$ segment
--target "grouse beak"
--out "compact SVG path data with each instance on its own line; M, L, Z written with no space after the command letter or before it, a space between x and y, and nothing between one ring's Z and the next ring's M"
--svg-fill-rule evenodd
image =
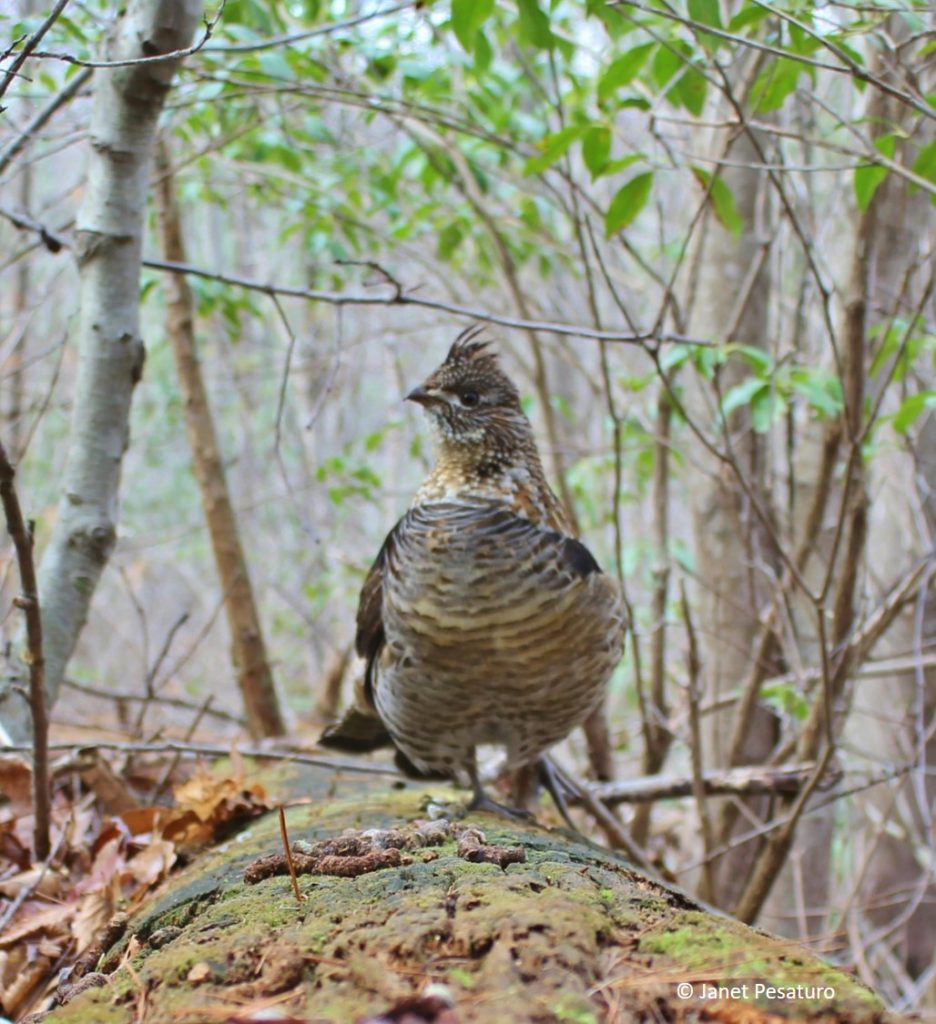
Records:
M405 396L404 400L413 401L424 406L440 403L444 401L439 395L433 393L422 386L418 386Z

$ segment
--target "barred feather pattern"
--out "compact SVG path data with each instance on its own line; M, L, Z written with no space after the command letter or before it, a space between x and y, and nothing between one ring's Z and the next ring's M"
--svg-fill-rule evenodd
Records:
M406 773L450 777L473 786L478 807L487 800L477 776L476 747L500 745L506 753L505 771L533 765L548 748L565 737L599 705L623 649L626 620L624 604L615 580L604 574L584 544L573 535L568 518L546 480L530 422L523 411L519 391L473 328L457 338L443 363L406 397L422 406L434 427L437 460L406 514L388 535L363 587L358 610L356 648L366 666L359 702L320 739L326 745L360 753L393 743L397 748L396 762Z
M584 720L602 699L608 679L622 653L625 617L619 591L580 542L515 514L504 501L469 498L458 502L444 501L417 505L401 520L385 547L382 571L382 617L386 642L374 667L373 696L377 711L397 745L420 771L463 778L479 744L503 746L508 769L530 764Z

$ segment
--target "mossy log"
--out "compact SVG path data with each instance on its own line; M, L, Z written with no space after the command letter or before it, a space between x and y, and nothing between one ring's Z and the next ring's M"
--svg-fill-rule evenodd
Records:
M283 1020L345 1024L386 1021L505 1024L540 1022L722 1021L755 1023L781 1020L893 1021L878 998L853 977L816 958L796 944L766 935L702 907L680 892L641 875L620 858L571 834L477 814L450 828L439 845L404 848L382 868L358 873L299 875L302 902L296 902L289 877L278 875L249 885L244 870L260 856L283 852L274 813L185 868L130 922L124 937L102 956L95 972L73 985L71 997L43 1017L44 1024L110 1024L241 1021L275 1007ZM287 815L290 839L312 842L338 837L347 830L396 829L396 837L419 831L416 819L426 819L424 789L359 792L292 808Z

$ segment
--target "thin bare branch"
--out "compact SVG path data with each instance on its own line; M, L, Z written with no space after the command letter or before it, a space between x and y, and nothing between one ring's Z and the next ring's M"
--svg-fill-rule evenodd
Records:
M34 852L36 860L44 860L50 853L50 799L48 757L48 718L44 685L44 665L42 626L38 588L33 557L34 542L32 524L25 523L14 485L15 470L9 460L4 447L0 443L0 494L8 530L16 550L22 593L14 602L24 613L26 624L27 650L26 660L29 668L29 704L32 716L32 733L34 825Z

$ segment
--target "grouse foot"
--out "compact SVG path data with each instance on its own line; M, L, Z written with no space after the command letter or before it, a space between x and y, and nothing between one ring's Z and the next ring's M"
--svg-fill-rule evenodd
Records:
M535 816L527 810L512 807L498 803L488 796L481 783L476 768L472 768L469 773L473 792L472 799L468 805L468 811L484 811L517 821L535 822Z

